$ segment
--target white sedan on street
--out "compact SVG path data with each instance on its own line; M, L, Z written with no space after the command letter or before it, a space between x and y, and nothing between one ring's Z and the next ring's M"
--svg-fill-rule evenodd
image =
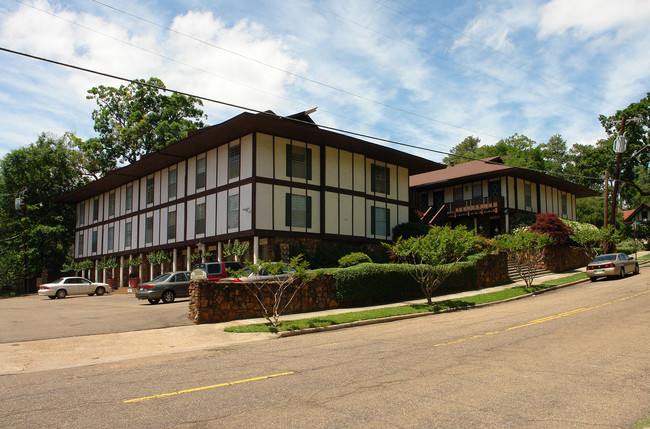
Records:
M90 296L95 295L101 296L109 290L109 285L105 283L96 283L82 277L63 277L52 282L41 285L37 294L44 296L48 296L51 300L57 298L62 299L69 295L81 295L86 294Z

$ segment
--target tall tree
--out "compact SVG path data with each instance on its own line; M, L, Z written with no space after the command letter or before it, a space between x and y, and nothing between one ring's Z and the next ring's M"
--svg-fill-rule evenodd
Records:
M84 157L73 147L74 136L68 135L58 137L42 134L36 142L27 147L9 152L0 162L0 203L0 259L25 260L26 263L13 266L13 273L4 273L0 281L3 294L20 291L20 284L15 283L18 278L39 276L44 270L59 268L63 264L65 257L73 243L75 215L74 208L67 204L57 202L55 197L82 184L84 179L84 170L80 167ZM19 196L24 204L17 208L14 201Z
M459 144L450 149L451 156L443 158L443 162L448 165L452 163L458 164L470 161L473 158L477 158L479 149L480 138L472 136L468 136Z
M96 174L102 175L122 164L135 162L143 155L163 148L185 137L187 132L204 126L201 119L206 117L199 107L203 105L199 99L174 93L170 95L164 93L165 84L159 79L153 77L146 81L141 79L118 88L103 86L95 87L89 90L87 98L95 100L99 107L93 111L94 129L100 136L80 143L80 147L93 166Z

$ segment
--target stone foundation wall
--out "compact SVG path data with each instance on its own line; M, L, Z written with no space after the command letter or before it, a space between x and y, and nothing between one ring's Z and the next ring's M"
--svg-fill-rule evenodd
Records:
M545 249L544 260L541 267L552 272L558 273L586 266L592 260L594 255L587 255L581 248L565 246L551 246Z
M508 273L508 263L507 254L504 252L500 252L496 254L489 254L480 260L477 265L478 278L476 288L478 289L500 285L507 283L510 281Z
M255 285L238 282L210 282L203 280L192 280L190 286L189 318L197 324L222 322L241 319L262 317L263 311L259 303L252 292ZM324 275L316 278L301 288L287 308L281 314L289 314L315 311L333 308L337 308L339 304L335 298L334 278L330 275ZM285 293L280 306L284 305L295 289L289 287ZM265 303L268 309L272 304L268 298Z

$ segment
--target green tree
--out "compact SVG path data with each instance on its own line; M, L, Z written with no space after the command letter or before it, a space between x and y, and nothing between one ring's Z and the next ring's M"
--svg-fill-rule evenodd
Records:
M512 234L503 234L496 237L495 240L498 248L507 253L508 260L515 268L517 272L525 282L527 289L531 287L536 275L536 270L542 261L544 256L544 249L548 246L552 244L552 239L548 235L530 231L526 229L515 230Z
M452 162L458 164L470 161L478 157L480 138L472 136L468 136L459 144L450 150L451 155L442 159L443 162L449 166Z
M415 237L404 239L400 237L397 242L391 245L385 243L384 246L394 254L398 260L417 265L417 269L411 272L414 280L420 285L421 289L427 300L428 305L432 305L432 295L451 273L451 264L459 261L476 251L478 247L478 238L463 226L453 229L447 226L434 226L425 236Z
M63 265L66 256L73 245L75 216L74 207L56 200L58 196L84 183L84 173L81 167L83 158L73 147L73 136L67 134L61 138L43 133L36 142L26 147L9 152L0 162L0 238L0 258L15 259L16 255L20 255L21 263L16 269L19 273L4 278L36 277L50 270L57 270ZM20 284L5 284L0 285L4 294L20 290ZM16 197L21 197L23 203L17 211L14 203ZM26 264L22 263L23 254Z
M203 105L199 99L174 93L170 95L165 94L165 85L161 80L153 77L147 81L140 79L128 85L123 85L118 88L103 86L95 87L89 90L87 98L95 100L99 107L93 111L92 117L95 123L94 128L99 137L80 142L79 146L93 167L93 173L104 174L121 164L136 162L142 155L162 149L184 137L188 131L203 127L204 112L198 107Z

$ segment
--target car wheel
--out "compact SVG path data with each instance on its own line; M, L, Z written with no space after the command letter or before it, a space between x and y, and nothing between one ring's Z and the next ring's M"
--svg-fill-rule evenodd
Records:
M101 286L96 288L95 293L98 296L102 296L105 292L105 288Z
M594 282L598 279L595 277L590 277L590 281L593 282Z
M52 299L56 299L56 296L48 296L48 298L54 300Z
M67 294L67 291L64 289L58 289L56 293L56 298L61 299L65 298Z
M625 272L625 268L623 267L621 267L619 276L621 279L625 278L626 273Z
M161 299L148 299L148 302L153 305L154 304L158 304L160 300Z
M640 272L638 263L634 265L636 266L635 267L634 274L639 274Z
M162 294L161 298L164 304L165 303L172 303L175 299L175 295L173 291L171 290L167 290Z

